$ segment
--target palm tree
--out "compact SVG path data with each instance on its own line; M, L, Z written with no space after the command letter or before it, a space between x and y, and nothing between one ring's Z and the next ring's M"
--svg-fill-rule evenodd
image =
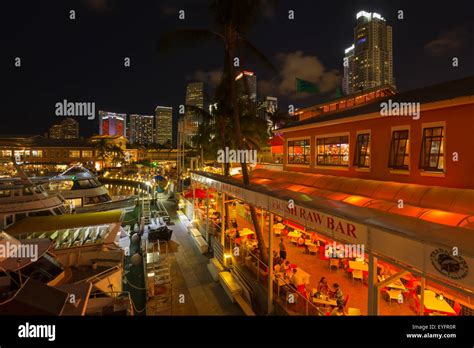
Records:
M115 166L116 165L120 163L123 163L125 159L125 154L122 148L123 147L121 147L117 145L112 145L110 148L110 153L112 157L112 162Z
M97 157L101 160L102 164L101 168L104 169L105 167L105 163L106 159L110 156L110 144L103 138L102 138L97 142L95 144L97 155Z
M241 119L242 115L239 106L235 81L236 73L233 60L237 57L241 60L249 53L258 59L273 71L276 71L273 66L260 51L255 48L244 36L255 23L260 16L266 1L260 0L210 0L210 10L215 26L214 30L204 29L184 29L169 33L162 38L160 47L164 49L169 47L176 42L198 43L203 40L216 39L223 43L224 49L224 66L220 92L229 97L222 99L223 114L229 118L231 114L234 121L233 130L235 135L233 139L238 150L244 150L248 144L242 133ZM257 235L259 249L261 258L266 262L268 256L254 205L249 204L250 211L255 231ZM250 180L247 165L244 161L241 165L243 184L248 187ZM222 143L227 143L223 137Z

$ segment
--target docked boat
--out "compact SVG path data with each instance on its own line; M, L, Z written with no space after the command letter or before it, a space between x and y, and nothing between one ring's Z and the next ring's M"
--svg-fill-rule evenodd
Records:
M130 240L121 226L123 219L124 211L116 211L56 216L32 217L24 219L7 229L5 233L0 234L0 251L7 249L1 245L40 245L35 258L0 258L0 313L11 314L72 315L133 315L133 308L129 293L123 291L123 273L124 256L128 254ZM45 308L46 304L38 303L35 293L45 294L52 299L46 303L52 307ZM18 250L29 250L24 247ZM28 313L20 312L25 309Z
M60 215L71 212L69 206L60 194L48 193L42 185L36 184L24 178L5 178L0 180L0 231L27 217L40 216Z
M72 210L78 213L103 211L119 209L125 209L127 212L133 210L135 206L135 201L134 197L111 197L107 189L99 181L96 176L87 169L80 165L76 165L56 176L48 178L43 177L39 178L29 178L34 182L42 183L48 191L55 194L59 193L69 202Z

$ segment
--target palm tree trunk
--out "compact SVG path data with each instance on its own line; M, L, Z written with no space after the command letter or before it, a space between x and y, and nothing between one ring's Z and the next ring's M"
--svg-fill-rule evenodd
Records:
M228 45L228 67L230 90L233 114L237 144L238 150L244 150L244 147L242 139L242 134L240 124L240 119L235 81L235 73L233 63L235 57L237 34L231 23L227 29L228 31L227 41ZM260 259L268 265L268 257L264 240L254 205L248 204L252 220L257 238L260 255ZM244 186L249 186L250 182L247 166L245 159L241 166Z

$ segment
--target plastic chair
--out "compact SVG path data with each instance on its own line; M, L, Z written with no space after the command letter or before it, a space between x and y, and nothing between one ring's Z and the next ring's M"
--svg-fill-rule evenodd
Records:
M358 279L362 281L363 283L363 272L360 270L355 269L355 270L352 271L352 279L354 283L354 279Z
M349 299L349 294L347 294L345 299L344 302L344 309L346 307Z
M329 264L330 271L334 266L336 269L336 271L339 267L339 261L341 260L332 258L330 260L330 266Z
M460 315L462 308L461 304L460 303L456 301L455 303L454 301L453 310L455 311L455 315L458 316Z
M361 310L357 308L348 308L348 310L347 315L350 316L361 316Z

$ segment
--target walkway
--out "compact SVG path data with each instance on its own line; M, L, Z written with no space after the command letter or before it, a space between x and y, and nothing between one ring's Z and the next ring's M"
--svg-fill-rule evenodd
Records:
M207 266L209 258L198 251L186 229L177 218L173 203L166 202L165 205L175 225L169 227L173 229L172 241L170 243L171 275L173 290L171 315L244 315L241 309L236 304L232 303L222 287L219 283L214 281L208 271Z

